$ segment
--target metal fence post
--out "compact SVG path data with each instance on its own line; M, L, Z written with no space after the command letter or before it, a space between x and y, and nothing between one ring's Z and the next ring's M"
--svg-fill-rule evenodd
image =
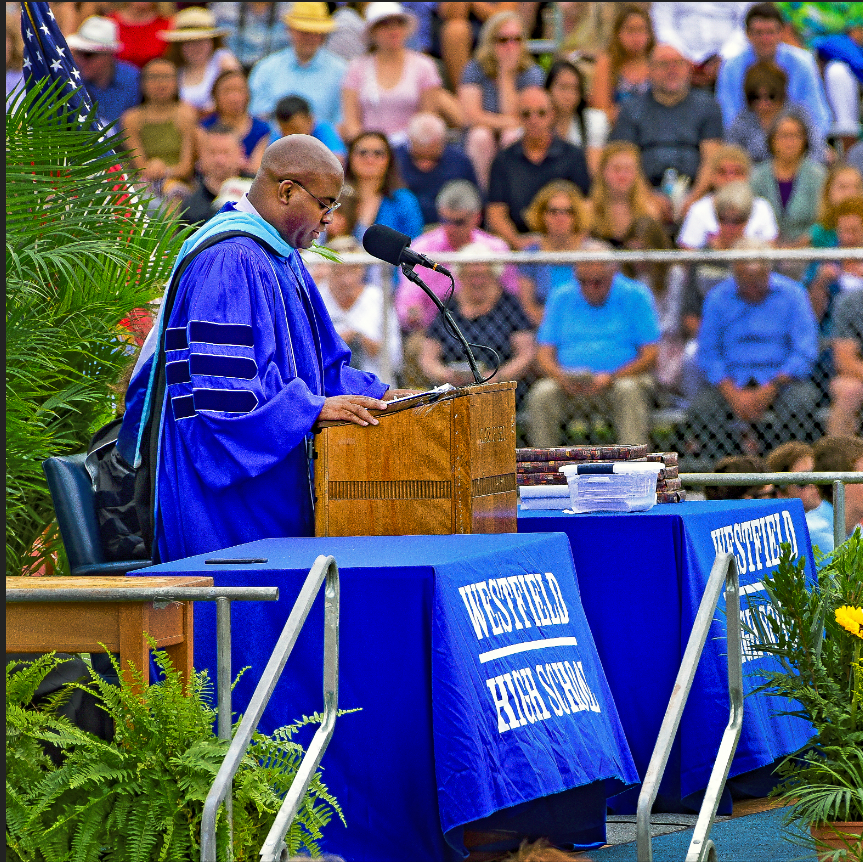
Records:
M232 704L231 603L229 598L219 597L216 602L217 606L217 686L218 710L218 738L230 742L232 726ZM225 806L229 832L228 859L232 858L233 835L232 828L232 783L229 783L225 799Z
M845 484L840 480L833 481L833 520L834 548L838 548L846 539L845 522Z

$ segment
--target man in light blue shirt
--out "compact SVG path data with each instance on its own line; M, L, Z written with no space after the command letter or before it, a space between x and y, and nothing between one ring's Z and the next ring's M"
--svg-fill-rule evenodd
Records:
M537 360L544 377L531 388L528 398L528 420L531 445L546 448L561 445L560 430L563 421L580 412L586 412L591 419L597 414L612 418L618 443L641 444L649 441L649 422L653 380L651 373L658 354L659 326L653 298L647 287L620 274L612 262L591 261L577 264L575 271L576 279L555 289L547 300L544 317L537 335ZM581 245L584 251L612 251L605 242L589 240Z
M804 105L813 123L824 137L829 133L833 119L824 88L814 57L806 50L781 42L783 23L779 10L771 3L757 3L749 10L746 17L746 35L750 43L741 54L723 62L717 79L716 96L720 106L726 131L745 106L743 86L746 70L757 61L766 61L776 64L788 74L787 95L788 101Z
M742 441L735 439L738 431L775 445L792 439L805 440L812 427L817 392L808 378L818 353L818 329L809 299L801 284L771 271L770 262L756 258L734 263L733 276L719 283L709 292L704 303L698 350L698 363L709 384L692 402L689 419L696 439L704 444L714 438L715 454L736 454ZM770 247L761 240L742 239L733 248L757 253ZM767 428L768 411L773 412L773 429Z
M276 104L283 96L298 95L310 102L314 116L320 121L337 127L341 120L341 83L347 68L345 61L323 48L325 37L335 27L325 3L294 3L292 9L283 19L290 33L292 46L262 59L253 68L249 78L249 86L251 94L250 113L268 121L272 120Z

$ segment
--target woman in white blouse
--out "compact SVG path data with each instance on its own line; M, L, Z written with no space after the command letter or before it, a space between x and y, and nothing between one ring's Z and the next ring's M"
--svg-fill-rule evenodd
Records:
M545 80L545 88L549 93L556 118L555 131L560 138L583 148L591 176L595 175L599 162L601 151L606 142L609 131L608 119L604 111L587 106L584 76L575 64L567 60L556 60L550 67Z

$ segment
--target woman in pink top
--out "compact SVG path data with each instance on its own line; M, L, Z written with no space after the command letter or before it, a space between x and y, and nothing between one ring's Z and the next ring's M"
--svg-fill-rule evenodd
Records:
M405 44L416 26L416 19L397 2L369 3L366 12L366 36L369 47L368 52L350 63L342 85L343 122L340 131L345 141L351 141L365 129L373 128L384 131L393 145L406 139L407 125L412 116L419 111L429 111L439 114L452 125L461 126L461 110L454 97L444 91L439 73L431 58L406 48Z

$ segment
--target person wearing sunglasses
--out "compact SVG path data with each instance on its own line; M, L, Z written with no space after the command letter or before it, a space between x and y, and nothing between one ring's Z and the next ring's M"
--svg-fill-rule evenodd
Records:
M359 241L370 224L379 223L397 230L413 238L418 237L423 230L423 219L417 199L404 185L387 136L381 131L366 131L355 138L349 146L345 178L347 183L355 190L357 197L357 221L354 234Z
M533 240L524 250L549 252L578 250L587 235L589 224L588 212L585 200L576 186L566 181L553 181L542 188L534 198L526 214L526 222L534 235ZM572 264L557 264L539 263L519 265L521 304L536 327L542 322L546 300L555 288L569 283L573 277Z
M116 58L123 47L117 36L117 24L108 17L92 16L82 22L77 32L71 34L67 41L73 57L81 73L81 81L96 104L99 119L106 124L120 120L124 113L138 104L140 95L140 75L138 69L131 64ZM111 133L116 134L120 128L116 125Z
M545 76L527 51L521 18L515 11L501 11L489 18L482 27L477 48L473 58L465 68L457 90L468 130L465 145L465 149L473 165L482 190L488 187L491 163L497 152L518 139L521 125L517 102L518 94L528 87L543 86Z
M351 352L335 328L320 293L298 252L311 247L330 223L345 181L340 161L320 142L310 136L291 135L268 146L249 192L236 204L229 204L183 244L181 260L207 240L233 230L246 231L261 241L244 236L226 238L199 252L182 273L174 301L162 326L153 329L164 334L167 364L156 477L155 547L163 562L267 537L313 536L314 532L313 500L308 446L313 425L319 420L347 421L362 426L379 424L369 409L385 409L387 400L400 394L373 374L350 368ZM135 449L144 397L149 387L153 351L146 344L128 390L120 447Z
M784 70L771 61L759 61L748 69L744 80L745 106L726 130L725 137L726 142L738 145L747 152L753 164L759 164L770 159L767 137L771 125L782 110L790 103L787 96L788 77ZM824 162L826 158L826 142L822 133L814 126L804 105L795 104L795 108L806 118L813 157L816 161Z
M721 262L707 261L689 265L686 270L681 302L681 312L682 326L685 342L681 368L681 387L684 395L689 401L707 386L707 381L698 364L698 339L705 299L713 288L731 276L732 270L731 265ZM751 221L756 200L746 180L736 180L725 185L713 195L713 205L716 215L716 230L705 237L704 244L699 248L709 248L722 251L732 249L744 236L748 225Z
M492 232L506 240L512 248L519 250L532 242L524 215L535 195L552 180L566 180L573 183L585 195L591 184L585 155L581 148L559 138L554 132L555 118L550 97L547 91L540 87L528 87L518 94L518 111L524 130L522 138L499 152L492 162L488 197L487 222Z
M751 164L747 153L737 145L724 143L713 154L707 169L708 194L694 202L688 211L677 237L677 244L682 248L696 249L712 247L720 228L717 218L715 206L715 195L728 185L737 182L748 182L751 174ZM753 201L749 220L745 227L744 236L773 243L779 234L775 215L771 206L764 198L756 197Z

